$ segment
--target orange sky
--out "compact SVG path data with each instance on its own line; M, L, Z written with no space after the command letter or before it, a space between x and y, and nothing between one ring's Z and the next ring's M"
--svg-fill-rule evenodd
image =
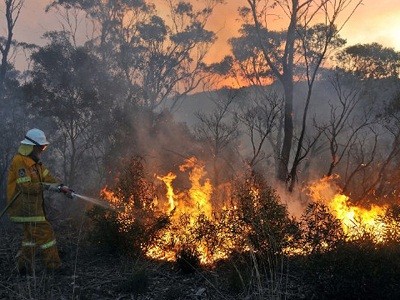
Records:
M385 46L395 48L396 51L400 51L400 0L364 0L363 5L359 7L343 29L341 33L342 37L347 38L347 45L351 45L359 43L368 43L377 42ZM212 50L212 57L219 57L223 56L221 49L226 45L226 41L229 37L237 35L239 26L237 11L238 3L244 3L244 0L227 0L228 4L221 6L216 10L212 20L213 30L219 30L219 45Z
M347 45L352 45L358 43L366 43L377 42L400 51L400 0L364 0L364 4L359 8L341 33L343 37L347 39ZM42 44L41 36L45 31L59 29L56 16L52 13L44 13L44 7L52 1L46 0L26 0L25 6L18 23L16 27L14 38L20 41L31 42ZM239 22L238 21L237 8L241 3L245 3L245 0L226 0L227 4L218 7L209 24L209 28L217 32L219 37L218 41L209 54L209 59L219 60L228 53L227 46L227 38L238 35ZM0 22L0 30L3 35L5 26L4 22ZM3 8L4 2L0 7Z

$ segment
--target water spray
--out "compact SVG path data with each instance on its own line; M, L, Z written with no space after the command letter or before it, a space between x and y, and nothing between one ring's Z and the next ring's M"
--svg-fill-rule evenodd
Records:
M72 192L70 196L75 197L85 201L102 207L106 209L110 209L115 211L119 210L117 209L112 207L108 202L97 199L90 197L78 194L74 192Z

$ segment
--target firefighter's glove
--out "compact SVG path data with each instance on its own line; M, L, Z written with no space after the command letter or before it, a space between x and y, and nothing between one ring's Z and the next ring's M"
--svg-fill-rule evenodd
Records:
M70 189L69 187L62 184L58 186L58 188L59 192L63 193L67 197L72 199L73 197L74 190Z
M54 184L42 183L43 189L47 191L54 192L60 192L59 187L59 185Z

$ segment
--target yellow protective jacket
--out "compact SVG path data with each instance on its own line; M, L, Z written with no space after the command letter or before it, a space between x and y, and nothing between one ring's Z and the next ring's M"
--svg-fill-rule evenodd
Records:
M43 192L43 183L58 183L58 180L52 176L46 167L40 162L36 162L30 157L19 153L14 156L8 173L7 194L8 203L14 201L9 208L8 212L11 220L15 222L41 222L46 220L45 216Z

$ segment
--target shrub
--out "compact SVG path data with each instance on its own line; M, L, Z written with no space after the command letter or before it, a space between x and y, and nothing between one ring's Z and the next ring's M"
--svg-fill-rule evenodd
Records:
M371 239L366 238L355 241L342 243L332 250L324 253L315 253L307 256L300 259L301 265L300 277L303 278L303 284L309 287L306 291L306 299L399 299L400 295L399 283L400 277L400 246L394 247L384 245L376 246Z
M280 199L275 190L270 187L261 177L254 176L246 180L244 184L238 185L236 192L236 199L239 209L239 220L247 228L246 237L250 246L256 253L263 254L271 253L282 254L285 249L294 245L299 237L299 228L297 223L294 219L290 218L286 206L281 203Z
M165 227L168 223L168 218L163 215L158 215L153 209L152 202L155 197L154 189L151 183L146 180L142 159L139 157L133 157L127 163L124 169L122 169L111 191L112 192L113 204L117 209L116 211L100 209L95 206L88 214L92 221L92 229L90 235L90 240L96 245L100 246L101 249L113 252L120 252L136 257L140 256L146 251L145 248L152 240L159 230Z
M345 239L345 235L342 228L341 222L332 215L324 204L318 203L310 203L307 208L301 219L302 239L302 248L308 253L312 253L323 252L329 249L335 248L337 244L343 242Z
M300 233L298 223L289 216L286 206L282 204L278 195L261 177L253 176L247 180L244 184L238 186L236 194L236 200L238 204L239 214L239 221L242 225L244 229L242 233L245 237L247 246L250 250L251 262L251 288L261 297L278 298L283 296L287 291L287 259L286 254L291 248L296 246L300 237Z

